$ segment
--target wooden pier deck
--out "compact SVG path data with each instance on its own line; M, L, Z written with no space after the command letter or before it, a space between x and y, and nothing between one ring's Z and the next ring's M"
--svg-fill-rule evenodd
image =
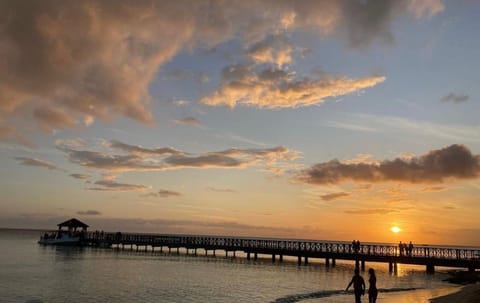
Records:
M381 262L389 264L389 269L392 273L397 271L397 264L412 264L425 266L427 272L432 273L436 270L434 266L464 268L473 271L480 268L480 248L445 247L422 245L415 245L411 251L400 251L399 245L377 244L362 244L356 250L351 243L345 242L306 240L273 239L257 238L208 236L149 234L87 232L82 241L83 245L93 246L112 247L123 249L153 251L166 249L171 252L179 253L179 249L185 249L187 253L191 252L196 255L200 249L206 256L209 252L215 256L216 251L224 251L227 257L230 252L234 257L236 252L244 252L247 259L253 258L257 259L259 254L271 256L273 263L277 260L281 262L284 256L296 257L299 265L308 264L309 258L324 259L327 266L335 266L336 260L350 260L355 262L356 266L364 270L366 262Z

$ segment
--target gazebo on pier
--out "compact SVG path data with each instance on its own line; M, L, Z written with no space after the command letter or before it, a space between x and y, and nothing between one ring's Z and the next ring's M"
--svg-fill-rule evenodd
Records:
M76 233L77 231L77 229L79 229L78 231L86 232L88 227L90 227L88 225L82 222L75 218L73 218L71 219L66 221L58 224L57 226L59 231L62 231L62 228L67 228L68 233L71 234Z

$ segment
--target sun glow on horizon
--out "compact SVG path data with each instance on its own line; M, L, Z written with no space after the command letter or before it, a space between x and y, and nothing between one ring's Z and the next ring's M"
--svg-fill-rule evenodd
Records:
M390 228L390 231L396 234L400 232L401 230L398 226L394 226Z

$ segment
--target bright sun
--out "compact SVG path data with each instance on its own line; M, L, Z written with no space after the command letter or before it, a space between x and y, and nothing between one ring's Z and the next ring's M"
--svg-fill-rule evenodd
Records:
M394 233L399 233L401 230L398 226L394 226L389 229Z

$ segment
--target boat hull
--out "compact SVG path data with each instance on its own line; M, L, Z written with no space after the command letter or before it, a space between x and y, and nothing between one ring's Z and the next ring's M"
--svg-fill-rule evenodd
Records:
M80 238L78 237L63 237L56 239L48 238L46 239L42 237L38 242L39 244L44 245L69 245L73 246L76 245L80 245Z

